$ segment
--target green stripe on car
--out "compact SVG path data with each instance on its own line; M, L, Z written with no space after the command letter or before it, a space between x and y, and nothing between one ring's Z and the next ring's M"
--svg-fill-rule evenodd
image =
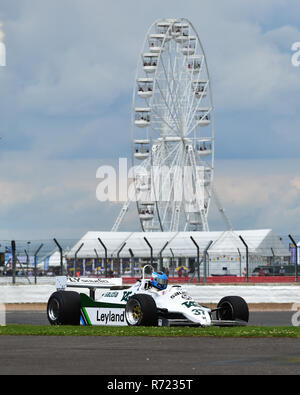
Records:
M81 306L82 308L86 307L93 308L125 308L126 304L116 303L97 302L90 298L85 294L80 294L80 298Z

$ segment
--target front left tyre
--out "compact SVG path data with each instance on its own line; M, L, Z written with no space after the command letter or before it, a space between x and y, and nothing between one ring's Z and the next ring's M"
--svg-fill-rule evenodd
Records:
M142 294L136 294L129 298L125 308L125 315L128 326L157 326L158 321L157 310L156 304L154 300L150 295Z
M57 291L51 295L48 301L47 308L47 313L48 319L51 325L80 325L80 294L76 292L68 291Z

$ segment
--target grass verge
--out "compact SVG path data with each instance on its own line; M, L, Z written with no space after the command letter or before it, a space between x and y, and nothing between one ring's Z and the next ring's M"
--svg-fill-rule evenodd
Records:
M256 326L227 328L215 327L204 328L174 327L95 327L73 326L44 326L22 325L9 325L4 327L0 327L0 335L13 335L17 336L22 335L47 336L148 336L171 337L258 337L262 338L279 337L300 338L300 327L254 327Z

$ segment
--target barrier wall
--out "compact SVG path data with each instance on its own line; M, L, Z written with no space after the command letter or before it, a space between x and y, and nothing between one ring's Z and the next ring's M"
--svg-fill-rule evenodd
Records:
M258 276L256 277L249 277L248 282L254 284L280 283L296 283L295 276ZM228 276L215 276L207 278L207 284L246 284L247 282L246 277ZM169 277L169 283L173 284L177 283L181 284L190 283L190 278ZM123 283L127 284L131 284L136 282L137 278L131 277L123 277ZM194 284L198 283L197 275L191 282ZM204 279L200 277L200 283L204 284ZM300 278L299 280L299 286L300 284Z

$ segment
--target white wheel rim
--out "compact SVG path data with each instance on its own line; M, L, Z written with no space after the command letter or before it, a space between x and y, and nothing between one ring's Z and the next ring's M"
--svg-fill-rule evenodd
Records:
M51 299L50 303L49 301L48 313L49 317L51 320L53 322L57 320L59 316L59 302L55 299Z
M135 300L130 300L127 304L125 311L127 321L129 325L135 325L141 320L142 314L141 306L139 302Z

